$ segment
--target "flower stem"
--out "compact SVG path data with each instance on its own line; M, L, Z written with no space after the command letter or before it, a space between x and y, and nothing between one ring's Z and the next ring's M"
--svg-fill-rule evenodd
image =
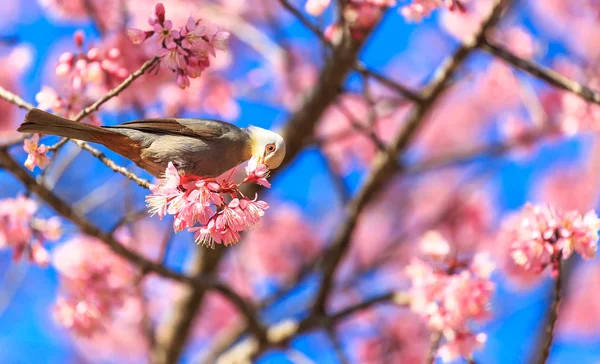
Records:
M554 296L551 308L548 324L545 330L545 337L544 342L538 364L545 364L549 356L554 337L554 333L555 325L557 321L558 317L558 307L560 303L561 295L561 290L562 282L561 273L562 263L558 267L558 273L555 279Z
M437 351L441 341L442 337L441 333L439 332L434 332L431 336L430 340L430 344L426 363L429 364L433 364L437 355Z

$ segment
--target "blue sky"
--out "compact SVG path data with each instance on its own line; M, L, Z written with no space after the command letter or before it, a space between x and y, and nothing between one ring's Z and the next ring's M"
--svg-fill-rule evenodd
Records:
M43 269L23 263L17 264L11 261L9 251L3 250L0 254L0 363L61 363L78 361L68 333L55 324L50 315L50 307L54 301L57 287L57 275L53 269ZM476 356L480 363L524 363L539 329L538 323L546 308L549 297L548 282L530 292L513 292L498 277L499 289L494 304L500 316L486 325L489 341L484 351ZM24 0L18 24L1 28L4 36L16 36L19 43L28 45L35 50L33 62L22 78L22 97L31 102L44 82L42 70L57 43L69 42L74 30L83 29L90 35L95 29L88 23L77 24L55 23L44 16L35 0ZM567 163L574 161L585 149L585 143L576 140L543 147L536 157L527 161L487 160L482 162L495 168L493 180L497 201L503 209L516 209L529 199L531 182L557 160ZM307 150L295 161L291 169L280 174L272 181L274 186L269 199L291 201L299 205L316 221L327 218L335 195L320 157L314 150ZM383 69L398 52L410 46L416 25L406 25L396 13L387 17L380 30L378 38L365 49L362 58L371 68ZM59 181L55 192L71 201L76 201L111 177L111 173L88 155L80 154L75 167L70 168ZM553 363L594 363L600 356L600 347L597 340L582 344L559 339L553 350ZM285 120L285 111L242 101L239 125L251 123L265 127L276 125ZM109 225L118 219L114 204L107 203L99 206L89 215L97 224ZM183 264L189 245L183 235L169 255L169 263L176 268ZM319 335L308 335L292 344L316 360L314 353L322 339ZM0 172L0 197L13 196L23 188L4 173ZM544 60L566 52L562 44L549 40L549 53ZM346 182L353 191L360 185L363 175L358 172L346 177ZM305 38L310 35L298 24L288 30L291 35ZM124 121L134 115L124 114L108 119L109 123ZM439 60L439 56L423 65L431 72ZM320 362L336 362L330 351ZM419 27L434 27L436 19L430 19ZM263 361L274 358L278 362L285 362L281 355L274 354ZM144 191L137 191L138 203L142 207ZM119 163L127 165L127 161L111 154ZM519 12L521 18L526 19L530 14L526 12ZM67 225L66 233L71 234L76 231ZM113 199L121 198L123 193L117 193Z

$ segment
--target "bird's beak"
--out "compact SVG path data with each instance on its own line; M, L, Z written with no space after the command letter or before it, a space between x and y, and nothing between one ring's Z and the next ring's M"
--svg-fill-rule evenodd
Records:
M265 155L264 154L258 158L259 165L260 164L264 164L265 159Z

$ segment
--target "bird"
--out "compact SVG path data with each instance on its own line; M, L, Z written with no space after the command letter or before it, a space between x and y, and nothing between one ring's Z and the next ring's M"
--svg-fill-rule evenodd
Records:
M38 109L32 109L26 115L24 121L17 130L23 133L53 135L100 144L132 161L141 168L157 178L162 177L170 161L179 170L187 174L210 178L215 178L244 162L256 157L258 162L266 165L269 170L275 169L281 165L286 153L284 139L275 132L255 126L241 128L223 121L195 118L152 118L130 121L115 126L96 126L73 121Z

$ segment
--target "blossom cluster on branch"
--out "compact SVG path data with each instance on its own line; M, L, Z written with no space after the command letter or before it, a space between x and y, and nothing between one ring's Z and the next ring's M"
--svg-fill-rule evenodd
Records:
M161 58L161 63L176 74L176 84L183 89L190 86L190 78L200 77L203 71L210 66L210 55L216 57L216 50L226 51L229 32L221 30L218 26L201 19L196 19L190 16L185 26L174 29L173 22L165 18L166 12L163 3L158 3L155 8L154 16L150 17L148 22L152 29L147 31L134 28L128 29L128 36L135 45L147 41L151 42L150 46L155 50L155 55Z
M152 193L146 198L151 214L156 214L161 218L167 215L174 215L173 229L177 232L187 229L195 234L194 238L197 243L214 248L215 244L231 245L239 241L241 232L257 224L264 215L265 211L269 206L266 202L244 196L239 187L245 183L251 182L270 187L269 183L266 179L268 172L266 165L258 163L257 158L253 157L246 168L247 177L239 184L232 181L228 178L220 179L208 178L180 173L173 164L169 163L163 179L156 185L151 186ZM229 197L230 201L225 200Z
M53 253L53 265L60 274L61 282L61 289L54 308L55 319L62 325L77 334L86 337L90 337L99 332L103 331L110 322L115 312L122 307L126 299L134 294L135 290L133 285L134 271L133 267L125 260L111 252L109 248L97 239L83 235L79 235L59 246ZM127 236L121 232L119 241L126 242Z
M100 46L91 46L85 47L86 41L83 31L76 31L73 40L77 49L77 52L65 52L61 54L55 68L55 72L61 82L61 86L56 90L49 86L43 86L41 91L36 96L39 109L50 110L58 115L68 118L72 118L91 103L94 99L101 96L124 80L130 72L121 59L121 50L116 47L105 48ZM92 114L87 118L92 124L99 125L100 121L96 115Z
M24 196L17 196L19 197L0 200L0 248L5 247L10 247L13 251L13 259L18 260L25 255L30 261L42 266L47 266L50 260L50 256L43 244L48 241L54 241L59 239L62 233L60 221L56 216L46 220L35 216L40 206L31 198Z
M486 340L486 334L473 332L470 327L471 321L489 318L489 306L494 289L494 285L490 278L495 266L486 253L477 253L469 260L457 260L458 252L452 250L448 241L439 232L429 231L423 238L421 244L422 253L426 256L427 260L414 258L406 268L406 273L412 282L410 291L411 303L411 309L422 316L426 321L430 329L441 334L445 341L439 348L437 353L446 362L463 357L469 357L474 350L482 346Z
M525 269L537 274L541 273L550 266L552 276L556 276L560 271L561 261L570 257L573 252L577 252L585 259L590 259L594 257L597 250L598 236L598 230L600 230L600 220L593 210L583 215L577 211L561 211L550 205L535 206L528 204L523 210L512 231L514 238L511 248L511 255L515 263Z

